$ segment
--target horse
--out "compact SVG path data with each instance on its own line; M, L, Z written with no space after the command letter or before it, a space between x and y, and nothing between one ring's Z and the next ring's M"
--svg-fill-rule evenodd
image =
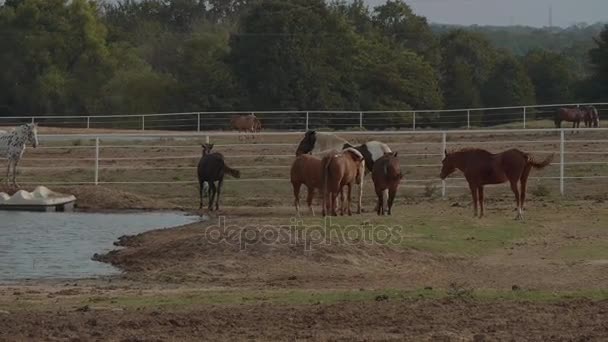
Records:
M526 196L527 182L531 169L543 169L553 161L554 153L541 162L535 161L531 155L516 149L511 149L497 154L493 154L485 150L473 148L450 153L446 149L439 178L443 180L457 169L463 172L471 191L474 204L474 216L478 216L478 202L480 207L479 219L484 216L484 185L491 184L500 184L508 181L515 196L518 212L516 219L523 219L523 209ZM518 181L521 185L518 190Z
M16 170L19 162L23 155L27 144L31 144L35 149L38 145L37 124L33 123L27 123L29 124L21 125L9 133L0 134L0 156L2 156L8 160L6 184L8 185L12 166L12 184L15 188L20 186L16 183Z
M374 185L376 194L378 198L377 209L377 214L382 215L386 214L391 215L392 207L397 190L403 175L400 170L399 160L396 151L391 153L387 153L382 157L377 160L374 164L372 172L372 178ZM387 210L385 210L384 201L384 193L388 188L389 194L387 205Z
M294 204L298 216L300 215L299 204L299 195L302 184L306 185L307 189L307 204L310 212L314 217L314 210L312 206L312 201L314 197L314 190L322 188L322 163L321 159L311 155L304 154L297 157L292 164L290 172L290 179L292 184L294 196Z
M254 114L249 114L247 115L236 115L232 116L230 121L231 127L239 132L247 133L253 133L261 131L261 123ZM238 136L240 141L243 137L247 138L247 134L242 136Z
M347 148L353 148L359 151L363 156L365 160L365 164L366 168L364 174L371 172L375 161L380 158L386 153L392 153L391 149L387 144L377 141L369 141L356 147L346 140L333 134L329 133L317 132L313 130L309 130L305 134L302 140L300 141L296 150L296 156L303 154L324 154L328 151L339 150L343 150ZM362 181L362 177L359 192L359 198L362 198ZM386 199L388 196L388 191L387 190L384 195Z
M572 128L580 128L580 122L585 120L585 112L579 108L559 108L556 113L554 118L555 128L561 128L561 121L573 122Z
M217 192L217 198L215 204L215 211L219 210L219 201L224 177L226 172L235 178L240 178L240 171L233 169L226 165L223 154L216 152L211 152L214 144L202 144L203 155L199 161L197 169L199 184L199 188L200 202L199 209L203 209L203 195L204 183L207 182L208 186L208 194L209 202L208 207L209 211L213 211L213 204L214 198ZM218 182L217 189L215 184L216 180Z
M352 216L351 207L351 193L353 184L357 183L361 184L361 179L365 176L361 173L365 171L365 161L363 155L357 150L353 148L346 148L341 153L328 155L323 158L321 162L322 166L322 176L323 204L322 215L326 217L326 214L337 216L336 205L338 194L340 195L341 207L341 214L344 215L344 207L347 206L347 214ZM347 187L347 197L345 202L343 188ZM357 211L360 212L360 207Z
M594 106L585 106L584 108L583 106L584 116L584 122L586 127L590 127L599 128L599 114L597 110Z

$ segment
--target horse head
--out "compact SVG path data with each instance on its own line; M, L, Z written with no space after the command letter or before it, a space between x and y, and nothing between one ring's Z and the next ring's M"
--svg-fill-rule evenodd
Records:
M298 156L302 154L307 154L311 152L314 148L316 141L316 131L312 130L305 132L304 138L300 141L296 151L296 156Z
M202 155L204 156L210 153L214 145L214 144L209 143L205 143L201 145L202 147Z
M29 123L22 126L21 125L20 133L24 135L25 137L25 142L30 144L35 148L38 146L39 142L38 143L37 128L37 124L35 123Z
M446 178L456 170L456 167L453 154L448 153L447 150L444 150L444 158L442 161L442 168L440 173L440 177L443 181Z

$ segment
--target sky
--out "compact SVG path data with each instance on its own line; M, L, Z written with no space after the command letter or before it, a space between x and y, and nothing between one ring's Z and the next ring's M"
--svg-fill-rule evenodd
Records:
M430 22L448 24L470 25L474 24L502 26L509 25L522 25L539 27L548 26L549 18L549 7L552 6L553 18L553 25L564 27L583 22L591 23L608 21L608 0L405 0L413 8L416 14L425 16ZM371 7L387 2L384 0L366 0Z

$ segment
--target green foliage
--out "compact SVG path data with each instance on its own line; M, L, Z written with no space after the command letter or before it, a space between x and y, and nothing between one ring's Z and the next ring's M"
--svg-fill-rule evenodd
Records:
M575 74L573 73L571 61L559 54L545 50L531 50L523 59L523 63L528 75L532 81L534 85L536 96L536 102L541 104L560 103L568 103L573 101L573 89L576 78Z
M593 73L589 80L589 84L587 97L596 100L604 100L608 98L606 94L608 93L608 25L606 25L598 37L594 39L595 45L596 46L589 51L589 56L591 61Z
M495 107L509 106L515 103L523 105L530 105L534 104L534 87L525 70L519 61L513 57L508 55L497 63L492 73L489 77L482 92L483 99L485 105Z

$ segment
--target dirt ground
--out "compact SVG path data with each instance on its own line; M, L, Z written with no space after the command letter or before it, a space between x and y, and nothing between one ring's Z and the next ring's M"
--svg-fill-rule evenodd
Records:
M364 215L334 218L330 223L307 213L296 219L288 182L227 182L220 213L199 212L196 188L191 182L199 152L198 140L162 140L149 147L147 142L112 142L101 153L101 180L116 184L50 186L54 190L77 195L79 211L180 210L204 215L200 223L130 236L116 236L116 250L106 254L91 254L96 260L114 265L125 272L120 276L100 279L40 280L0 285L0 341L124 341L277 340L366 341L374 340L457 341L533 340L538 341L608 341L608 202L603 179L567 184L567 197L559 197L556 181L531 181L525 222L514 221L513 200L507 186L488 188L485 219L473 219L469 193L449 187L447 199L441 199L436 188L419 182L420 188L401 188L392 217L379 217L369 213L373 202L369 186L366 190ZM31 152L32 160L24 160L23 179L72 182L91 181L91 142L77 139L68 146ZM250 179L284 177L293 153L293 140L266 136L263 147L239 146L236 138L217 138L217 148ZM407 179L436 178L438 157L424 155L438 152L438 137L382 137L403 154L401 163L431 166L404 167ZM522 135L453 136L452 146L476 145L478 141L509 140L542 156L556 149L555 136ZM593 154L567 156L572 161L602 161L603 146L585 141L604 136L580 134L576 147ZM575 175L605 175L603 165L570 165L566 172ZM40 166L36 158L50 158L48 165L77 169L26 169ZM172 181L176 184L118 184L134 180ZM534 175L555 176L558 168L553 166ZM169 154L189 158L173 161L154 159ZM257 164L273 166L267 170L248 168ZM532 149L525 141L544 140ZM507 147L506 143L491 146L494 151Z

